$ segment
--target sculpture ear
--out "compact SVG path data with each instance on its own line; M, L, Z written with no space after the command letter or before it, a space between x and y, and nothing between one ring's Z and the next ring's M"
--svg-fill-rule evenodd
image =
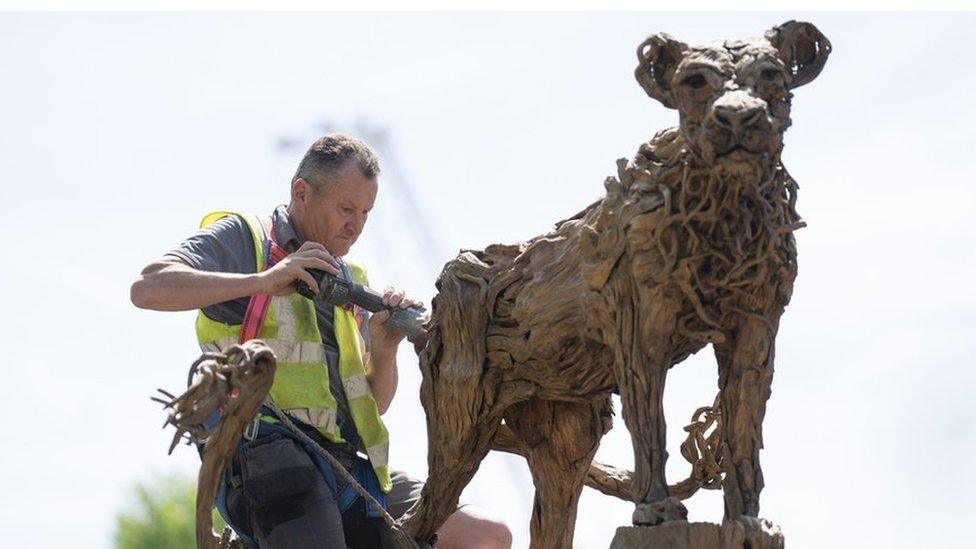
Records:
M796 88L813 80L821 71L831 50L831 45L829 41L813 24L791 20L766 32L765 37L779 52L780 56L793 76L789 88Z
M639 63L635 73L636 79L647 94L652 98L656 99L669 108L675 107L671 91L671 81L678 65L688 48L686 44L674 39L663 32L648 38L638 47L637 52Z

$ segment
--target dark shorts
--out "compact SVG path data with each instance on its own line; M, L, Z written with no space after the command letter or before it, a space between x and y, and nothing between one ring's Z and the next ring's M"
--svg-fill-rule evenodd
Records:
M417 502L420 498L421 491L424 485L424 482L411 477L404 472L394 469L391 473L392 487L391 491L387 496L387 510L393 518L398 519Z

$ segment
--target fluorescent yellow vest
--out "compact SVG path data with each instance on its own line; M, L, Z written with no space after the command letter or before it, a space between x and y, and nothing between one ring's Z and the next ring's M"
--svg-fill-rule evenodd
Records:
M286 296L276 296L272 298L260 335L275 353L278 363L274 381L269 396L278 406L294 417L314 427L332 442L344 442L337 424L337 404L329 388L328 369L313 302L297 293ZM388 462L389 437L368 384L364 360L365 347L352 312L340 307L334 307L334 329L339 348L339 370L354 424L362 441L362 449L368 455L383 492L389 492L392 487ZM212 320L199 311L196 323L197 340L204 351L222 350L238 342L242 325L230 325ZM255 247L257 273L263 271L270 243L257 217L233 212L213 212L202 218L201 228L229 215L237 215L245 221L251 232ZM367 284L366 270L363 266L347 261L354 283Z

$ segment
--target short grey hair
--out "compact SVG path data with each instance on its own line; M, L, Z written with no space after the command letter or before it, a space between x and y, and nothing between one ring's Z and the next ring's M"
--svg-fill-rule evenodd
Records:
M338 174L349 160L355 161L363 176L374 180L380 172L378 155L365 143L353 137L339 133L333 133L321 137L312 144L301 161L292 179L292 183L299 179L304 179L318 191L330 182L334 181Z

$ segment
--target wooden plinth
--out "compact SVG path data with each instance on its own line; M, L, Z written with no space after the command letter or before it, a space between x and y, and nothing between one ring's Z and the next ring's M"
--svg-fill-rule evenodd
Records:
M764 519L759 519L759 529L748 529L740 523L726 523L721 525L712 523L677 521L651 527L625 526L618 528L609 549L783 549L785 542L784 538L778 527Z

